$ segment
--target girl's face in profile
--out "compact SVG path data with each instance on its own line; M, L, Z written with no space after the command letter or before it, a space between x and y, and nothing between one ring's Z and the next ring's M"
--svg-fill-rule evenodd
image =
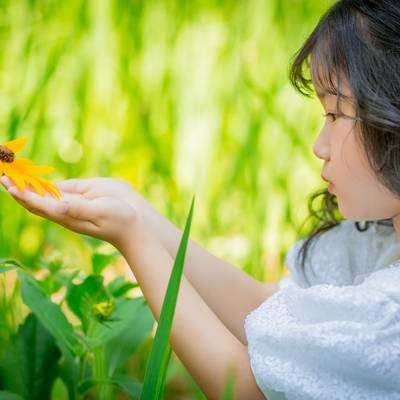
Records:
M346 82L341 92L347 97L341 97L337 108L337 96L328 93L313 80L315 89L326 115L324 124L313 146L313 152L319 158L325 161L322 170L322 176L334 184L331 193L336 195L339 210L344 218L355 221L361 221L394 218L400 211L400 201L380 183L374 174L368 162L359 137L358 138L360 126L356 120L356 113L352 100L352 93ZM396 221L393 220L396 230L400 234L400 221L398 230L396 227Z

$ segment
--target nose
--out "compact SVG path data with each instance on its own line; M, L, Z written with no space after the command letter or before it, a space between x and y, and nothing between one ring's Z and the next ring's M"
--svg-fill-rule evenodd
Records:
M330 157L330 144L328 138L327 132L325 126L321 129L321 130L317 138L314 143L313 148L313 152L316 157L326 161L329 161Z

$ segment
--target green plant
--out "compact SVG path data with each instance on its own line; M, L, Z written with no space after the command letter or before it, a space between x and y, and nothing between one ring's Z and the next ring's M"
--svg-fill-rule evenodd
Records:
M114 386L125 392L133 399L162 399L171 351L169 339L182 274L192 218L194 205L194 196L191 205L161 311L159 323L149 358L143 385L127 374L121 374L120 369L139 342L148 336L153 322L143 297L125 298L125 293L138 285L125 281L119 276L106 286L101 272L116 254L111 255L93 254L92 265L93 274L85 276L75 271L67 275L63 272L60 265L47 264L52 273L44 280L36 280L31 272L12 260L2 260L0 271L4 272L19 268L18 277L22 285L22 299L32 312L26 318L0 359L0 388L30 400L43 400L50 399L53 384L58 377L62 380L71 400L83 398L91 388L96 388L98 400L108 400L112 398ZM69 309L80 321L80 326L74 326L67 318L60 305L51 301L51 295L60 289L60 284L64 284L67 290L64 299ZM22 365L19 375L15 373L17 365Z
M188 217L186 221L184 230L175 260L163 303L158 326L153 347L149 359L140 400L160 400L162 399L169 359L171 354L171 348L169 342L169 337L172 325L183 269L192 219L194 203L195 198L193 197Z
M127 292L138 285L118 277L105 286L97 261L103 257L99 254L92 259L96 274L85 275L77 271L67 274L63 272L60 265L53 269L46 279L39 280L34 277L32 271L12 260L2 260L0 271L5 272L19 267L18 278L21 283L21 292L24 303L31 310L0 356L0 389L20 395L23 399L40 400L50 399L52 387L56 379L60 378L66 387L69 399L73 400L86 398L91 390L96 389L98 399L113 399L115 389L125 392L132 398L138 398L142 386L139 382L124 372L124 366L129 358L150 334L154 320L142 296L132 298L126 297ZM65 295L59 304L52 301L51 296L59 291L62 285L66 288ZM73 313L81 323L72 325L65 313ZM109 262L112 257L106 257Z

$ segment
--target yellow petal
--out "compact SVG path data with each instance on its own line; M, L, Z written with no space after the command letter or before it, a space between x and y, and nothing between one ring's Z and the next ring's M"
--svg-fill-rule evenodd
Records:
M29 176L25 176L25 178L28 184L31 184L32 186L36 191L39 195L43 196L45 195L45 191L41 184L39 183L35 177Z
M34 178L37 179L40 183L50 194L59 199L61 198L61 194L57 187L50 182L38 176Z
M12 168L12 164L8 163L3 163L3 171L5 175L6 175L15 182L16 186L22 191L26 188L26 186L23 175L17 170Z
M30 182L41 196L45 194L44 188L52 195L56 197L60 198L61 196L58 190L52 186L52 185L42 178L36 175L36 173L45 172L49 172L54 168L50 167L46 167L42 168L38 166L35 166L32 162L32 166L28 166L30 160L23 160L23 162L17 162L20 160L16 160L13 164L14 171L17 170L29 184Z
M25 190L28 183L35 189L37 193L43 196L45 195L46 191L51 195L59 199L61 198L61 194L58 188L54 185L38 175L48 173L54 171L53 166L43 166L34 164L30 159L17 159L10 163L0 162L0 175L3 173L13 180L17 187L21 190ZM8 142L3 145L15 153L16 152L24 147L27 142L27 138L21 138Z
M12 141L10 141L2 145L2 146L7 147L7 148L15 153L20 150L26 145L27 141L27 139L25 138L19 138Z
M32 161L29 159L20 158L17 160L21 162L21 164L28 165L33 165L33 161Z
M25 159L16 159L13 164L20 170L22 170L27 173L31 175L38 174L43 174L51 172L55 171L53 170L55 169L51 166L43 166L35 165L32 161Z

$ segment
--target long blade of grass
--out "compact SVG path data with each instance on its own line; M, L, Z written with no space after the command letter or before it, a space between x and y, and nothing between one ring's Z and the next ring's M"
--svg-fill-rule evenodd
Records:
M224 387L223 392L221 398L221 400L232 400L234 394L233 389L234 391L234 385L236 377L233 370L230 370L226 378Z
M146 369L144 381L140 399L143 400L161 400L163 392L169 359L172 351L169 342L169 338L177 300L187 247L193 212L195 196L193 196L192 202L178 250L172 270L163 304L154 341L149 358Z

